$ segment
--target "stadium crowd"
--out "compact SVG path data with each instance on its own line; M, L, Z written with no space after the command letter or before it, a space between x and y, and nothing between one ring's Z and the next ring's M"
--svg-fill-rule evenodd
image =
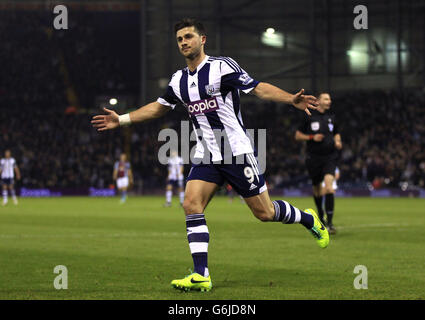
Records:
M399 187L402 182L421 187L425 187L425 142L423 138L425 134L425 124L419 120L425 118L425 91L409 90L404 97L404 107L401 95L395 91L387 92L383 91L355 92L332 94L333 101L331 109L337 116L343 143L343 148L340 154L339 167L341 171L341 177L340 182L352 186L363 186L368 182L376 189L384 186L393 187ZM267 158L269 172L272 171L273 181L277 185L282 184L289 186L305 181L307 177L303 164L305 159L304 146L294 143L293 134L303 117L298 115L295 117L279 116L280 120L275 122L285 125L270 129L270 135L273 140ZM264 107L261 112L267 112L276 113L276 109ZM285 159L279 169L279 164L282 160L282 150L285 150Z
M142 125L100 134L90 126L91 113L97 94L125 92L137 95L134 76L124 77L129 66L122 65L118 55L105 54L109 48L97 36L96 27L89 24L87 17L80 28L76 23L74 33L66 37L49 29L52 15L32 12L17 16L12 12L0 12L0 40L2 44L0 55L3 67L0 83L0 151L2 155L6 147L11 150L21 170L22 176L21 186L29 188L75 188L92 186L104 189L113 184L112 177L113 164L121 152L129 151L134 174L136 187L139 191L164 187L167 171L158 161L158 151L161 145L158 139L159 129L171 127L180 130L180 120L188 120L182 106L164 118ZM375 91L331 93L333 100L332 110L336 113L344 147L340 155L341 184L364 187L369 183L376 188L384 186L399 187L402 182L425 188L425 122L420 120L425 118L425 92L420 90L406 90L403 98L398 92ZM242 99L242 115L247 128L258 129L267 128L267 159L266 178L270 187L298 187L308 185L308 178L304 162L305 156L305 145L294 141L294 134L304 115L293 108L272 103L246 102ZM76 106L70 104L70 93L74 92L80 105ZM190 170L186 165L185 172Z

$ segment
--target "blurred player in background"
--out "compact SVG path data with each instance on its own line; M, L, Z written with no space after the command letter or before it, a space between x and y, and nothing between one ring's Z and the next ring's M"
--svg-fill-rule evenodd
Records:
M228 182L225 187L225 192L228 197L228 199L229 203L233 203L233 201L235 193L232 187ZM239 196L241 203L244 203L244 199L240 194Z
M179 195L180 200L180 204L183 205L184 198L183 181L184 177L183 174L184 170L183 159L179 157L177 151L173 150L172 149L170 157L168 160L168 173L166 189L166 201L165 206L170 208L171 204L173 189L173 187L177 188Z
M126 202L127 196L127 192L129 184L133 185L133 176L130 164L126 159L126 154L120 154L120 160L115 163L114 167L113 176L113 180L116 181L117 188L121 194L120 204Z
M7 204L8 200L8 189L10 193L13 201L16 206L18 203L14 187L14 178L15 174L18 181L21 177L20 171L16 163L15 159L11 157L11 153L10 150L5 150L5 157L0 160L0 172L2 181L3 197L3 206Z
M318 98L319 105L317 110L312 110L312 117L305 117L304 121L296 132L294 137L298 141L307 141L307 153L306 164L308 172L312 181L314 201L318 210L319 217L324 224L324 213L322 208L323 194L325 200L326 224L328 229L331 234L336 233L336 229L333 225L334 207L334 195L335 191L333 187L338 156L338 152L342 147L341 137L337 126L335 122L335 116L329 111L332 103L331 98L329 93L321 93ZM324 187L321 186L323 180Z
M293 105L296 108L310 114L309 109L316 109L316 98L305 94L303 89L295 94L291 94L271 84L254 80L232 59L227 57L210 57L205 54L206 33L203 24L193 19L184 19L175 25L175 34L179 51L185 58L187 67L177 71L172 77L164 95L156 100L130 113L119 115L114 111L104 108L106 115L93 116L92 123L99 131L103 131L160 117L180 104L187 108L194 129L197 134L197 143L194 158L199 159L201 163L193 163L187 179L183 208L186 216L186 225L187 237L194 265L194 272L182 279L173 280L171 284L175 289L209 291L213 287L208 267L208 247L210 236L204 213L205 209L217 190L227 180L236 192L244 197L246 203L255 217L264 222L268 221L289 224L301 224L313 237L319 247L326 248L329 243L329 234L313 209L300 210L283 200L272 201L269 196L264 177L260 172L256 155L244 127L240 110L240 91L247 94L251 92L261 99ZM230 146L230 153L223 148L221 141L217 141L213 130L225 131L225 138ZM291 242L287 239L280 238L275 241ZM209 161L202 161L204 154ZM229 159L231 163L223 163L225 159Z
M228 197L229 204L230 203L232 203L234 198L234 192L232 186L230 184L226 184L225 190L226 188L226 194Z

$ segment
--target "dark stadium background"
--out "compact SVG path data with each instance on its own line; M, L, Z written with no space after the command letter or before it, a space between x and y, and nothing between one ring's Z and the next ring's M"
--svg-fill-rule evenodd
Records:
M205 22L207 37L206 54L231 56L255 79L269 82L293 93L303 87L309 93L330 92L333 99L332 109L337 115L343 142L340 164L341 174L339 195L384 195L425 196L425 21L425 1L419 1L274 0L252 1L247 0L169 1L43 1L0 1L0 153L10 147L24 177L18 184L18 190L41 195L45 192L72 194L88 193L90 187L100 191L111 188L113 164L123 150L129 155L135 178L134 194L163 193L167 169L158 162L158 132L163 128L180 129L180 120L187 120L186 113L181 106L163 118L141 125L100 134L91 127L89 120L114 98L119 99L115 109L120 113L133 109L157 98L174 71L184 66L184 61L177 52L172 25L183 16L196 17ZM267 128L267 158L266 179L273 193L293 195L310 193L310 186L304 163L305 147L292 138L304 114L288 106L262 102L254 96L243 96L242 101L242 115L247 128ZM59 3L68 7L68 30L54 30L53 25L53 7ZM356 30L353 25L355 5L364 4L368 10L368 30ZM261 34L270 26L283 35L282 47L270 47L261 42Z

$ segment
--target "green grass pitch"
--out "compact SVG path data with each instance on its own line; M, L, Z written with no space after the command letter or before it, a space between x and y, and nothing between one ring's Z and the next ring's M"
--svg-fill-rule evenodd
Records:
M0 299L310 299L425 299L425 199L336 198L335 224L340 232L332 237L328 249L320 249L310 234L300 225L283 225L279 223L263 223L255 219L246 206L236 198L232 204L224 197L215 197L205 212L210 234L209 267L214 287L209 293L175 291L170 285L170 280L188 275L192 261L186 238L184 214L175 197L171 208L163 208L164 197L130 197L125 205L120 205L117 198L71 198L21 199L18 207L10 203L5 207L0 207ZM353 272L355 265L365 265L368 271L368 289L356 290L352 284L356 276ZM68 270L68 290L56 290L53 285L56 275L53 270L56 265L65 265ZM313 207L313 198L293 198L288 200L299 208Z

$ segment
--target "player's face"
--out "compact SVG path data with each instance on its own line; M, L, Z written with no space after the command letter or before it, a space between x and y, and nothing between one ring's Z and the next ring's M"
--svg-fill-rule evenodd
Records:
M120 161L125 162L126 160L126 155L124 154L123 153L120 157Z
M181 53L185 58L189 59L193 59L200 54L203 49L203 44L204 46L206 40L206 36L202 36L197 33L194 26L186 27L181 29L177 31L176 36L178 46Z
M325 110L326 110L330 109L332 101L331 102L331 98L329 94L322 94L319 99L319 103L320 107L321 107Z
M12 157L11 156L11 152L10 151L6 151L5 153L5 157L8 158Z

